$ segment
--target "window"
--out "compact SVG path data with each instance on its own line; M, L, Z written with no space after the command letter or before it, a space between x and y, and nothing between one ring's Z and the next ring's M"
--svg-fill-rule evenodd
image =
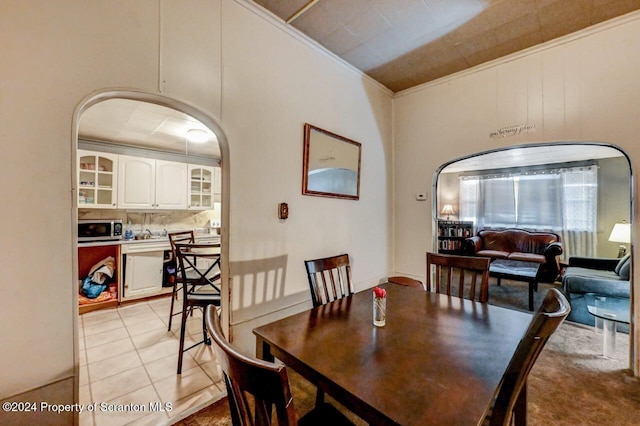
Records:
M460 183L460 220L470 220L475 222L477 229L493 228L497 229L515 227L531 230L548 230L560 234L565 246L565 255L567 251L575 255L592 255L595 251L595 235L597 223L597 165L525 171L517 173L462 176Z

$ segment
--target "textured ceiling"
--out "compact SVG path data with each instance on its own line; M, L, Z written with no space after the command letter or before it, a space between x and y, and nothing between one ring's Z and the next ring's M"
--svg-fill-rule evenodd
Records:
M313 0L256 0L254 1L356 67L395 92L409 88L495 59L582 29L640 8L640 0Z

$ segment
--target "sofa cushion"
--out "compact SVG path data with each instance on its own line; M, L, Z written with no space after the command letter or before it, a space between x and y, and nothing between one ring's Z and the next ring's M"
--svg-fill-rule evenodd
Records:
M620 279L625 280L629 280L630 278L630 271L631 261L630 257L626 259L626 260L621 267L618 272Z
M623 280L613 271L596 270L592 269L577 267L568 267L563 278L563 285L565 292L581 294L586 293L596 293L606 295L621 297L630 297L630 285L628 280Z
M622 257L618 262L614 270L616 274L620 275L620 270L627 260L630 259L631 254L629 253Z
M544 255L532 253L515 252L508 255L508 260L514 260L532 262L543 264L547 261Z
M476 256L489 257L493 259L497 258L500 259L506 259L509 255L510 253L504 251L494 250L480 250L475 253Z

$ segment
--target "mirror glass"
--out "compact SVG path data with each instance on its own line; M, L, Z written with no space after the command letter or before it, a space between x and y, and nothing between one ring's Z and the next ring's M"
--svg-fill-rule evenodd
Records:
M359 187L361 152L361 144L349 139L311 125L307 123L304 128L303 184L302 194L309 195L359 200Z

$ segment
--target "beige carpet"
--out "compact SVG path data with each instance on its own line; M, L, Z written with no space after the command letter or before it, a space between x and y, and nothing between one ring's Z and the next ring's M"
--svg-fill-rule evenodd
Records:
M640 425L640 379L633 377L628 367L629 338L627 334L617 333L616 357L609 359L602 358L602 335L594 332L593 328L566 321L550 339L540 356L530 375L528 391L528 419L530 425L572 426L577 425ZM179 425L190 426L230 424L227 401L224 399L181 421ZM298 413L303 413L311 409L314 403L315 388L289 369L293 396ZM514 303L515 287L506 287L504 281L500 290L496 290L493 283L490 292L490 303L503 304L508 298L510 303ZM549 285L542 285L536 296L536 302L541 299ZM527 308L522 296L524 288L520 288L520 301L516 303L520 309Z

